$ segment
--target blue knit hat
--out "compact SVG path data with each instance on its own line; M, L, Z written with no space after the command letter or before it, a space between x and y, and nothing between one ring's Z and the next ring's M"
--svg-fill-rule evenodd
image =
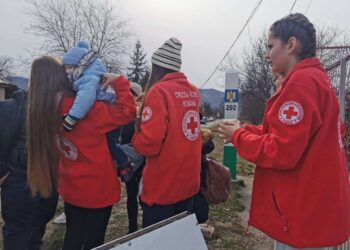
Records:
M86 41L82 40L77 43L77 46L70 49L69 50L63 57L62 60L62 64L65 65L78 65L80 61L84 56L90 49L89 43Z

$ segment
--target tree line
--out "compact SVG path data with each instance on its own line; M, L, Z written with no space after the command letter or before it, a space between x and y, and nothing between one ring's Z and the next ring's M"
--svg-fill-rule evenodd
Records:
M41 54L50 54L56 56L61 56L74 46L81 40L87 40L105 65L109 72L120 73L126 70L130 81L134 81L144 86L149 74L149 69L146 58L146 55L139 40L134 46L133 53L130 57L130 67L125 67L122 59L130 52L130 42L134 34L129 24L128 20L124 19L117 11L116 7L112 5L112 1L108 0L102 2L91 0L26 0L27 7L25 12L30 18L30 22L25 31L39 38L41 42L34 50L30 52L30 57L34 57ZM0 55L0 77L7 77L13 74L13 69L15 62L14 58L4 55Z

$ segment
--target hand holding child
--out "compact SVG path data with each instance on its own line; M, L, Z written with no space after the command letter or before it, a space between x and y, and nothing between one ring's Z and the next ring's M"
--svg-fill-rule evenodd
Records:
M121 75L117 74L111 73L108 73L104 74L104 75L102 79L102 87L100 88L105 89L109 88L107 87L112 87L113 89L112 82Z

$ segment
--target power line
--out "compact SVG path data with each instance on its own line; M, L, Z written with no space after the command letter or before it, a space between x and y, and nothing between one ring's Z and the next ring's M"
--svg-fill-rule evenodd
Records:
M291 12L292 12L295 5L297 1L298 0L294 0L294 2L290 10L289 14L291 14Z
M202 89L209 81L218 69L223 62L224 60L230 52L233 47L239 38L246 27L250 21L261 4L263 0L258 0L257 4L256 5L251 13L249 17L245 23L243 27L240 31L236 38L228 50L225 54L224 56L211 74L208 78L199 88L200 89Z
M307 8L305 14L307 14L309 10L312 0L310 0Z

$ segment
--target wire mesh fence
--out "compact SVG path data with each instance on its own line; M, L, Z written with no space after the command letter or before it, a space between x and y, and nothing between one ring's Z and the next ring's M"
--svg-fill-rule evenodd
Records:
M348 167L350 171L350 53L349 55L327 67L326 66L326 70L329 76L334 90L339 100L340 106L340 111L341 117L344 122L346 130L345 137L345 145L344 145L347 157Z
M326 68L326 70L330 78L332 86L339 100L340 106L340 113L345 125L346 130L345 141L345 145L344 145L347 157L348 167L350 171L350 54L342 59L331 65ZM349 240L340 246L328 248L328 250L350 250L350 240Z

